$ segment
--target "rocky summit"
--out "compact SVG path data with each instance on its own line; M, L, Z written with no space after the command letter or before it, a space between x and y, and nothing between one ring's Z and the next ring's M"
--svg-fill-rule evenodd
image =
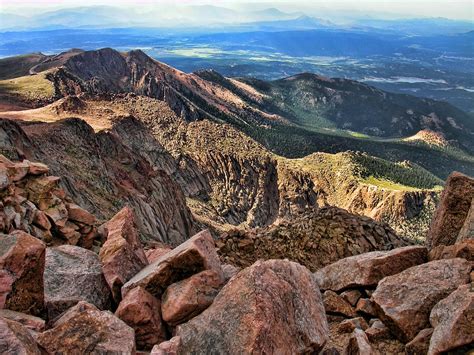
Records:
M5 183L2 189L3 232L0 236L1 295L0 326L0 350L6 354L110 353L193 354L204 353L227 354L308 354L436 354L469 352L473 345L474 245L461 228L471 223L471 205L463 202L457 208L463 210L456 220L458 236L451 237L445 246L439 239L434 247L432 235L438 230L453 230L453 218L443 217L447 222L434 221L426 245L411 245L386 227L336 209L314 211L305 220L312 221L311 234L303 234L301 227L284 224L242 234L230 232L215 239L206 229L174 247L154 241L141 240L138 217L129 205L104 223L73 202L70 196L58 186L59 177L50 176L47 165L28 161L16 162L1 156ZM442 196L436 216L448 216L450 211L446 206L455 203L459 190L469 178L454 174ZM63 232L66 226L77 234ZM341 228L341 232L327 232Z
M54 56L36 56L29 74L20 80L25 91L0 92L9 110L0 111L0 354L150 354L171 355L198 354L470 354L474 349L474 182L470 158L462 154L473 146L465 116L430 101L389 95L361 84L309 75L299 75L269 83L251 79L230 79L210 70L187 74L152 59L140 51L121 53L109 48L96 51L74 50ZM362 133L378 132L378 138L367 145L363 138L346 150L346 136L323 138L331 151L317 151L307 137L296 134L303 113L323 109L336 127L348 125L350 109L366 101L400 112L395 121L384 111L376 127L366 115L354 117L352 124L363 123ZM437 146L391 137L425 128L423 137L439 137ZM30 95L38 83L50 89L40 98ZM379 156L376 148L383 141L389 153ZM293 156L287 147L309 147ZM458 161L461 172L451 172ZM412 113L407 102L418 105Z

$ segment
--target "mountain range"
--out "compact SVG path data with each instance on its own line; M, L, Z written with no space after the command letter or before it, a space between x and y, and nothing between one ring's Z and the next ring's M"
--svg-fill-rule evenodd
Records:
M85 128L89 123L96 132L114 130L119 140L151 165L170 174L183 190L192 211L205 224L222 231L232 225L267 226L296 213L326 205L337 206L387 222L399 231L415 238L420 235L420 224L426 230L428 221L434 209L442 182L453 169L472 174L474 170L472 154L472 122L465 113L449 105L404 95L391 94L351 80L326 78L312 74L303 74L271 82L252 79L227 78L212 70L187 74L154 60L141 51L122 53L109 48L96 51L73 50L52 56L34 55L4 59L0 62L2 117L16 121L43 146L53 145L54 139L34 133L43 125L46 132L56 132L54 125L84 128L89 140L96 140L93 133ZM66 169L42 153L41 158L60 173L89 186L85 189L70 191L93 211L104 211L98 180ZM76 138L66 135L61 144L70 144L73 151ZM81 118L88 124L75 121L52 123L67 117ZM75 161L74 155L60 159ZM89 153L80 153L79 157L88 157ZM26 124L31 121L51 122Z

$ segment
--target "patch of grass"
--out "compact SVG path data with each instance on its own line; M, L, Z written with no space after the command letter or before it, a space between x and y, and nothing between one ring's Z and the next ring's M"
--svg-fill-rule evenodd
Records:
M41 74L18 77L18 78L3 80L0 81L0 93L20 96L21 97L27 100L46 100L51 99L54 95L54 88L53 83L46 79L46 73L41 73Z
M392 181L380 178L377 178L373 176L370 176L366 178L361 180L361 182L366 183L364 184L373 185L382 188L391 190L404 191L415 191L420 190L419 188L408 186L393 182Z

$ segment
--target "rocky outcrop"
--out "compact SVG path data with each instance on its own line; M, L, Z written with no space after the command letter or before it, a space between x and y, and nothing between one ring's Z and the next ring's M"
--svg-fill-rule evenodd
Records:
M472 346L474 342L474 292L472 285L463 285L453 292L447 297L439 302L432 310L430 316L430 322L434 329L431 338L428 354L432 355L445 353L459 348Z
M70 309L57 320L55 322L52 328L42 333L37 335L37 340L40 346L49 353L67 353L73 351L77 353L103 354L106 353L118 353L135 354L135 342L133 329L111 313L107 311L101 311L91 304L84 302L79 302L77 305Z
M3 189L2 204L0 208L0 230L7 234L13 230L22 230L49 244L61 244L66 243L74 245L79 244L91 247L96 236L95 217L85 210L72 203L70 199L59 186L60 178L55 176L44 176L49 172L49 168L41 163L24 160L20 162L13 162L1 154L0 159L0 181L2 172L5 183Z
M353 215L344 210L333 207L325 207L315 211L309 211L290 220L283 220L273 226L244 231L238 230L231 230L221 235L217 242L219 249L219 254L223 262L246 268L258 259L279 259L286 258L299 263L314 271L340 259L359 254L376 250L386 250L410 244L405 240L397 236L386 224L376 222L366 217Z
M79 302L82 301L88 302L101 309L109 309L111 304L111 294L103 275L101 265L98 256L91 251L75 246L66 245L58 247L46 249L46 259L44 277L44 284L45 306L47 310L48 319L52 321L62 313Z
M440 203L432 222L426 241L426 243L429 249L433 248L439 245L451 245L455 243L458 238L461 229L466 221L474 196L474 179L457 172L453 172L447 180L445 188L442 194Z
M43 288L43 273L45 266L45 244L36 238L22 231L16 231L9 235L0 234L0 309L3 308L21 312L27 312L37 316L42 313L44 304Z
M458 258L434 261L407 269L395 275L387 277L380 281L372 297L381 319L401 341L408 342L414 338L420 330L428 327L430 312L434 305L462 285L468 283L471 266L469 262L464 259Z
M25 124L20 127L17 123L6 120L0 120L0 133L6 139L0 140L0 150L13 159L27 158L31 160L38 160L47 164L51 172L62 177L57 183L75 203L93 214L100 220L109 219L127 203L135 212L139 231L142 236L151 240L157 240L176 246L194 233L194 221L186 204L184 196L180 188L159 166L151 165L147 159L140 155L139 150L133 151L114 132L102 132L96 133L84 122L78 119L70 119L54 123ZM71 229L65 229L68 235L75 236ZM141 125L135 120L135 127Z
M178 327L177 334L181 339L180 353L206 352L229 353L269 353L273 352L284 353L299 353L318 352L325 345L327 334L327 323L320 293L317 286L308 270L292 261L274 261L258 262L241 272L226 285L208 309L187 323Z
M316 272L315 277L320 287L325 290L329 290L340 291L349 288L376 286L379 281L385 277L399 273L404 270L413 266L421 264L427 261L427 252L426 248L419 246L408 246L410 247L399 248L386 252L378 251L359 255L343 259L332 264Z

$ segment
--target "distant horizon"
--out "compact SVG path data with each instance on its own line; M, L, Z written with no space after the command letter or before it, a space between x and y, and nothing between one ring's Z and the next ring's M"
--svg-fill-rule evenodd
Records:
M468 0L451 1L447 0L437 0L433 1L425 0L410 1L404 0L391 1L387 0L383 1L365 0L353 1L349 0L329 1L298 1L291 3L286 0L275 1L263 0L256 1L240 0L215 0L211 2L207 0L184 0L179 1L159 0L97 0L87 1L80 4L73 0L28 0L24 1L0 0L0 13L4 13L27 17L58 10L63 10L102 6L131 9L138 13L156 9L160 6L167 6L167 16L179 16L179 7L184 6L210 6L242 11L256 11L273 8L289 14L299 12L309 16L331 19L348 19L387 20L427 18L439 18L474 22L473 6L472 1Z

